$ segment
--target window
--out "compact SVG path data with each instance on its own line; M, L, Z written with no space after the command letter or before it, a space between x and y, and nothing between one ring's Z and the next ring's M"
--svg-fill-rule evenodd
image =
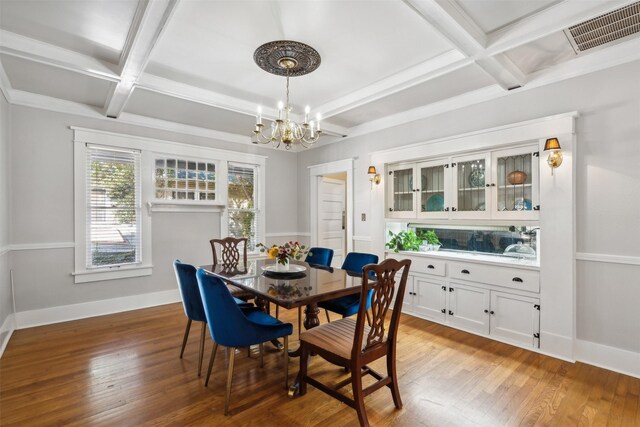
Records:
M258 179L257 175L258 169L256 165L233 163L228 163L228 192L227 196L228 200L228 236L238 238L248 238L248 251L254 251L259 233L258 227L259 207L257 201L257 186Z
M141 217L140 156L140 151L87 146L86 153L86 188L87 214L86 229L86 269L110 267L141 262Z
M155 198L162 200L187 200L216 201L216 170L215 163L171 158L155 160Z

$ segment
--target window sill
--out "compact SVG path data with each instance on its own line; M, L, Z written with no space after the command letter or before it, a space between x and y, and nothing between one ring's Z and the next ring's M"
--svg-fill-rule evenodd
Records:
M139 265L141 266L123 267L115 267L107 269L102 269L78 271L72 273L76 284L110 280L137 277L148 276L152 274L153 265Z
M157 212L182 213L196 212L215 213L223 212L225 205L220 202L206 202L184 201L154 201L152 202L147 202L147 206L149 213Z

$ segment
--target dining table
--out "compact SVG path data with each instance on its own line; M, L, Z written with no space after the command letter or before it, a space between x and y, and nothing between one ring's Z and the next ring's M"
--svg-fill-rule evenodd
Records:
M315 265L300 261L290 260L289 271L277 272L275 260L269 259L256 259L247 261L246 266L241 262L231 265L218 264L200 266L206 271L224 281L229 285L235 286L253 295L259 307L266 309L268 303L276 304L284 308L289 309L306 306L304 310L305 315L303 324L306 330L320 325L318 303L340 297L359 293L362 285L362 272L353 272L337 268ZM291 357L296 357L300 355L300 348L289 352Z

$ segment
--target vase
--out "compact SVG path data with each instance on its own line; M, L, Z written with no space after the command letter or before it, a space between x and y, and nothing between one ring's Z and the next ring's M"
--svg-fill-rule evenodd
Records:
M284 264L281 260L276 260L276 271L279 272L288 272L289 270L290 263L288 258L284 260Z

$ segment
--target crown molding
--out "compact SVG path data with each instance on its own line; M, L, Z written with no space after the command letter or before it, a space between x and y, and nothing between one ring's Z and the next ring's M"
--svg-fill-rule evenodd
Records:
M0 53L55 67L64 69L85 75L113 82L121 81L119 76L114 70L116 65L106 63L86 55L82 54L14 33L4 30L0 30Z
M12 103L11 96L12 86L1 62L0 63L0 90L8 103Z

